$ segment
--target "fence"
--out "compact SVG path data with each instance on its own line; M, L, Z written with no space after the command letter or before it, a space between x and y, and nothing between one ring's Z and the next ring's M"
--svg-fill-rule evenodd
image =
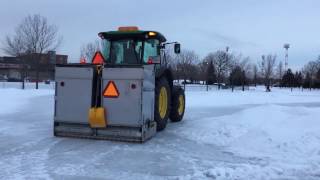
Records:
M186 84L185 86L185 90L188 91L214 91L218 90L218 85L212 85L194 84ZM0 89L13 88L18 89L22 89L22 82L0 82ZM40 83L39 84L39 89L54 89L55 87L55 82L51 81L50 84L46 84L42 82ZM25 85L25 89L35 89L35 85L36 86L34 82L26 82ZM221 86L221 90L233 90L229 87L228 89L226 86ZM235 91L239 91L242 90L242 87L236 86L234 88ZM249 86L245 86L245 89L246 91L250 89ZM183 85L180 86L184 87Z
M211 85L195 84L186 84L185 86L183 85L180 86L185 87L185 91L213 91L218 90L218 85ZM243 91L242 86L235 86L234 89L234 91ZM222 85L221 88L221 90L230 90L230 91L232 90L231 87L229 87ZM244 86L244 90L246 91L250 90L250 87L248 86Z
M22 89L22 82L0 82L0 89L7 89L9 88ZM41 83L43 82L39 83L39 89L54 89L55 87L55 82L52 82L52 80L49 84ZM25 85L25 89L35 89L36 85L34 82L26 82Z

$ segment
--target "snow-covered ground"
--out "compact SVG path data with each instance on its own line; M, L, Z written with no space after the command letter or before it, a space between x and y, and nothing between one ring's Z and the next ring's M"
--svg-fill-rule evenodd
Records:
M200 88L190 87L186 93L187 107L184 120L179 123L170 123L165 131L159 133L152 139L143 144L64 138L57 138L52 136L53 112L53 89L43 85L41 90L24 90L0 87L0 179L166 179L289 179L320 179L320 91L307 91L283 89L275 89L270 93L266 93L263 88L252 89L246 92L225 90L212 90L207 92Z

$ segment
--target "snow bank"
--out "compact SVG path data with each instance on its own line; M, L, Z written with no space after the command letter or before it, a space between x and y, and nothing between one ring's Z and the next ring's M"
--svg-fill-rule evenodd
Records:
M316 147L320 147L320 141L313 141L313 139L320 139L320 132L319 119L317 118L320 108L291 107L276 105L262 105L256 107L250 108L234 114L213 118L204 118L198 121L190 122L190 126L196 126L197 128L191 129L187 132L183 132L186 137L202 142L215 144L221 146L226 146L233 151L248 155L268 155L272 156L280 150L286 153L289 149L293 156L298 153L305 154L305 158L311 155L320 156L320 151L314 151Z
M243 164L239 165L221 164L216 164L214 168L204 169L191 177L204 178L202 177L217 179L273 179L283 178L294 179L305 175L309 179L313 176L318 177L320 172L320 122L319 118L320 106L320 91L308 91L302 92L297 90L292 92L287 89L273 89L273 92L267 93L262 89L253 91L241 92L236 92L232 93L227 91L213 92L200 92L187 92L187 112L189 118L184 128L189 127L186 131L179 127L175 132L193 141L203 144L211 144L218 147L222 147L228 152L240 157L252 158L259 161L261 160L261 164ZM192 115L197 111L197 116Z

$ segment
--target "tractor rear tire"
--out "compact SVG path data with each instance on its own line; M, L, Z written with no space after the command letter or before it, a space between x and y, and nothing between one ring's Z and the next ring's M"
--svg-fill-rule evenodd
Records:
M157 131L161 131L164 130L167 124L170 112L171 98L171 92L169 84L166 78L164 77L163 77L157 80L156 79L155 96L154 116L156 123L157 121Z
M184 115L185 109L185 94L183 89L179 86L174 86L172 92L172 97L171 102L172 102L170 114L170 118L172 122L178 122L182 120Z

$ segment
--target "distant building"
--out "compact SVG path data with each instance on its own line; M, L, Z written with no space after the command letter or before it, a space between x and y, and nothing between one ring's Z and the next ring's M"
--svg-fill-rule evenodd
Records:
M16 59L16 57L0 57L0 81L3 80L20 80L22 79L21 74L23 67L23 65L18 63Z
M54 78L55 64L67 64L68 55L60 55L55 53L55 51L50 51L46 54L42 54L36 53L28 54L17 57L0 57L0 80L19 81L26 79L32 81L36 81L36 76L37 68L39 71L39 80L41 81L51 79L49 80L53 80Z

